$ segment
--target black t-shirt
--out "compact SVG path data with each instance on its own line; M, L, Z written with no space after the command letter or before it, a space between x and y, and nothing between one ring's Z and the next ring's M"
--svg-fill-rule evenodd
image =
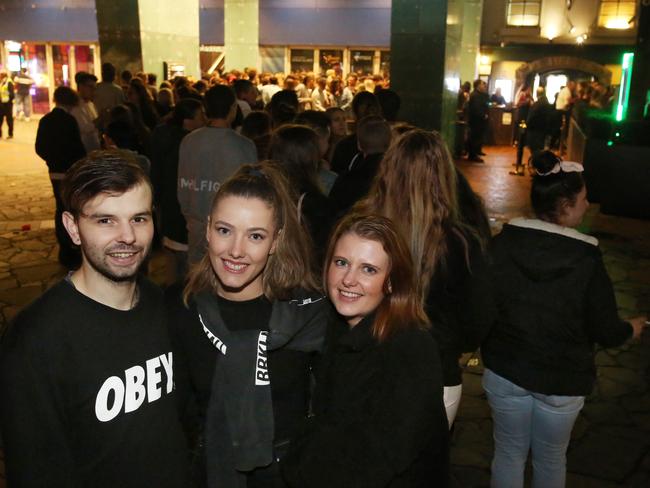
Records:
M97 302L77 291L70 282L63 281L53 287L18 316L3 340L0 352L0 417L5 448L8 482L17 486L176 487L187 485L187 448L175 410L174 366L175 359L167 333L161 292L145 279L139 283L139 303L130 311L117 310Z
M210 397L215 364L221 354L206 335L199 321L196 307L191 303L189 310L181 303L179 290L170 290L167 301L174 348L184 378L177 376L177 385L182 392L181 409L190 430L202 430L206 411ZM313 354L283 348L268 352L268 360L275 428L275 442L281 442L292 437L297 425L305 416L308 410L310 394L310 370ZM219 312L229 330L268 330L273 304L263 296L247 301L231 301L218 296ZM187 412L193 396L196 400L197 412Z

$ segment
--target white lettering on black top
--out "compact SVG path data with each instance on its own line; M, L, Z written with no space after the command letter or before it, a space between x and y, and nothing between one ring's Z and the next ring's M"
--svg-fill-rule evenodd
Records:
M224 355L226 355L227 347L220 339L210 332L210 331L206 326L200 314L199 315L199 319L204 331L208 337L218 350Z
M261 331L258 339L257 356L256 366L255 385L258 386L265 386L270 384L268 367L267 350L267 345L268 331Z
M162 389L160 385L162 378L160 366L165 370L166 378L165 390L168 395L173 389L173 356L170 352L153 358L146 361L145 366L136 365L125 370L123 379L118 376L112 376L105 380L97 394L95 404L95 413L98 420L102 422L112 421L121 411L128 413L135 411L142 406L146 398L148 403L161 399Z

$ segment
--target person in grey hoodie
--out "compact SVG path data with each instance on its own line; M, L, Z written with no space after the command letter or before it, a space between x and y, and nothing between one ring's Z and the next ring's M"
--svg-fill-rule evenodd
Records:
M235 95L231 88L223 85L214 85L205 95L206 112L208 119L206 127L197 130L186 136L180 145L177 194L181 209L187 223L189 252L188 257L190 264L198 262L202 256L206 247L205 234L205 226L214 194L222 183L244 164L257 162L257 152L255 144L247 138L240 135L230 128L236 115L237 107Z

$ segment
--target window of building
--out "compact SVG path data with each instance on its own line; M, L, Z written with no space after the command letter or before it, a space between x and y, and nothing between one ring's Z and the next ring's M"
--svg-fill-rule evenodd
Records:
M601 0L598 21L598 26L610 29L626 29L631 28L635 14L636 0Z
M541 0L509 0L507 4L507 24L513 26L538 26L541 6Z
M381 51L380 56L380 74L385 78L390 78L390 62L391 56L390 51Z
M291 49L290 54L290 68L291 72L312 72L314 68L314 49Z
M332 70L339 76L341 76L343 67L343 50L337 49L319 49L319 59L320 75L326 75L327 71Z
M262 72L267 72L276 73L285 71L285 48L281 46L262 46L260 49L261 66Z
M374 50L350 50L350 72L356 73L358 75L362 75L373 74L374 70Z

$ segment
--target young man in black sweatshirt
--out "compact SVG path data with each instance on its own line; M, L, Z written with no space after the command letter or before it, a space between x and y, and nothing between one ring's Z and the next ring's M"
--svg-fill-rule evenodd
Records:
M123 151L102 151L79 161L65 174L63 198L65 209L63 222L73 242L82 249L82 265L20 313L3 338L0 348L0 425L4 442L8 486L187 487L186 447L175 409L174 362L165 326L161 291L137 273L150 250L153 233L151 186L143 170Z

